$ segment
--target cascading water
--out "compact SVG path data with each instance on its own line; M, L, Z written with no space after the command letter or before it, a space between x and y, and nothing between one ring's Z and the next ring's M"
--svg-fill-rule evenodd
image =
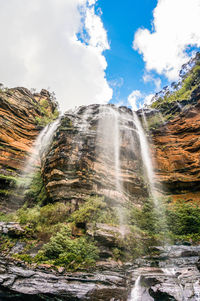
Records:
M143 289L140 283L141 283L141 276L138 276L138 277L135 282L135 284L131 292L131 294L128 300L129 301L142 301Z
M36 139L33 145L31 150L31 154L30 158L27 159L23 172L20 177L18 183L18 189L22 188L23 189L23 193L25 193L25 189L31 184L34 174L37 168L37 167L41 165L41 162L40 162L42 154L46 152L48 149L53 139L54 132L55 132L60 122L60 119L57 119L57 120L47 125L40 133Z
M143 108L142 110L142 117L144 124L145 129L147 132L148 128L148 125L146 117L144 110Z
M155 203L155 205L159 205L158 204L156 196L156 192L154 180L154 174L150 152L147 139L143 129L140 121L136 113L134 111L133 113L134 121L138 135L141 149L141 155L145 170L145 174L149 185L149 191Z
M177 278L176 275L175 268L164 268L166 269L162 269L164 273L170 276L174 277L175 281L177 282L178 286L180 289L180 291L178 291L178 294L182 300L182 301L186 301L187 300L185 296L183 287L179 278L179 275Z
M119 220L120 225L124 224L124 219L123 214L121 208L121 204L124 198L123 186L121 177L120 154L121 137L120 128L120 115L118 109L111 106L101 106L99 109L99 116L97 134L97 141L96 154L98 159L103 162L103 165L106 170L106 175L110 178L110 182L113 183L113 187L109 189L105 194L109 197L113 197L116 201L116 208Z

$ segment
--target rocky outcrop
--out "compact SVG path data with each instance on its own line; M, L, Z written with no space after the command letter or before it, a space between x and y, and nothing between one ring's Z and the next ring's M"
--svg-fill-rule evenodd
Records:
M127 198L139 204L147 195L147 188L144 181L142 172L143 166L140 154L140 150L135 143L137 137L133 120L132 110L124 107L118 108L112 105L107 105L103 106L97 105L93 105L86 107L81 107L76 111L68 112L62 117L51 147L48 153L43 159L43 163L42 172L49 198L54 201L70 201L75 210L79 203L91 195L105 195L110 202L122 202Z
M0 234L4 234L14 237L19 237L23 235L25 231L24 230L20 225L19 223L15 222L0 222Z
M137 293L143 301L149 301L172 300L177 301L190 300L194 301L199 300L200 294L200 281L199 264L200 246L170 246L168 247L158 247L154 249L155 255L150 257L143 258L136 261L136 265L132 273L132 278L136 283L136 279L140 279L137 283ZM132 294L133 294L136 287L133 287Z
M5 209L6 203L3 201L7 201L11 192L11 187L15 184L17 175L21 173L28 156L30 156L31 148L33 142L36 138L44 125L45 118L56 116L56 103L51 100L51 96L48 91L43 90L39 93L32 94L28 89L22 88L16 88L12 89L5 89L0 92L0 202Z
M157 175L156 181L161 184L163 189L171 195L175 199L181 199L198 201L200 196L200 159L199 155L200 147L200 106L199 93L196 96L196 104L190 105L189 109L187 106L182 108L180 113L168 122L162 125L151 133L153 134L152 140L153 144L152 148L154 148L155 168Z
M71 300L116 301L132 301L135 296L140 297L142 301L159 301L163 300L186 301L197 301L200 295L200 279L199 264L200 246L181 246L159 247L152 249L153 255L139 259L132 263L128 263L121 267L117 265L113 266L108 264L105 266L101 265L101 269L91 272L86 272L66 273L64 269L59 268L57 272L43 266L36 267L32 266L28 267L22 263L16 261L12 261L5 258L1 258L0 263L0 297L4 300L58 300L73 301ZM134 294L135 288L137 290Z
M51 271L44 267L35 269L33 268L29 268L22 264L2 258L0 261L0 298L4 300L61 300L70 301L81 300L108 301L112 300L125 301L127 300L127 292L126 283L127 279L124 272L118 268L117 271L110 270L90 273L64 273L64 271L56 272Z

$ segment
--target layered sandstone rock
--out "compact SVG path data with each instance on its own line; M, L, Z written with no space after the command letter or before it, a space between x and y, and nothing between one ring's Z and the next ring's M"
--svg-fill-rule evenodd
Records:
M30 155L32 145L44 125L45 118L53 117L56 112L56 104L51 99L49 92L45 90L43 90L39 93L32 94L28 89L22 88L16 88L12 89L8 89L0 92L0 189L1 201L6 200L11 191L10 190L16 180L16 176L20 174L24 168L25 162Z
M200 127L200 97L197 95L196 103L188 107L183 107L180 113L168 122L162 125L157 130L153 131L152 142L152 146L154 157L155 169L157 176L156 181L161 184L163 189L167 192L172 195L174 199L194 200L198 201L200 198Z
M45 153L43 157L43 166L42 170L48 194L52 201L67 200L73 204L74 208L83 200L92 195L105 195L110 201L122 202L127 199L132 200L136 203L138 203L147 196L147 190L143 177L143 166L138 145L136 142L138 138L136 133L131 110L124 107L119 108L109 105L106 106L93 105L86 107L81 107L76 111L66 113L62 118L59 126L54 137L54 140L48 153Z
M64 269L52 270L50 266L27 266L21 262L8 259L3 256L0 260L0 300L61 300L69 301L76 300L84 301L88 300L99 301L122 301L133 300L135 285L137 282L137 297L144 301L152 301L171 300L178 301L187 300L193 301L198 300L200 293L200 288L199 281L200 277L199 268L199 262L200 246L182 246L156 247L154 255L139 259L132 263L128 263L122 266L109 264L100 266L96 271L90 272L85 272L67 273ZM139 281L136 280L140 277Z

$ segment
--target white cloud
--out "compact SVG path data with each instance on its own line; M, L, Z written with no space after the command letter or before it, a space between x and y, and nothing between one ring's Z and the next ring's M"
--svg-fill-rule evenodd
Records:
M150 105L152 102L152 98L153 98L155 94L149 94L147 95L138 90L134 90L128 97L128 102L131 106L134 111L138 110L138 109L143 107L145 105Z
M106 103L112 98L112 90L109 86L105 76L105 71L107 63L103 54L104 50L109 49L106 32L103 26L100 16L95 14L94 5L96 0L23 0L0 0L0 24L2 29L1 34L0 61L0 81L9 87L22 86L40 89L49 87L55 92L60 105L63 110L79 105L95 103ZM87 37L87 41L78 40L77 35L80 32L84 32Z
M150 95L146 95L144 99L144 105L150 105L152 102L152 98L156 95L154 94L148 94Z
M161 88L161 80L160 78L156 78L152 75L149 73L145 73L143 77L143 79L145 83L149 82L153 82L155 85L156 91L159 91Z
M138 109L137 102L138 100L142 98L142 95L140 91L138 90L134 90L128 97L128 101L130 104L133 110L136 111Z
M154 20L153 21L153 29L151 33L148 29L138 29L135 35L133 45L134 49L139 51L143 56L144 62L145 60L147 70L155 70L158 74L163 74L170 80L177 80L181 66L189 60L189 57L185 51L188 46L193 46L200 47L200 0L158 0L158 4L153 13Z

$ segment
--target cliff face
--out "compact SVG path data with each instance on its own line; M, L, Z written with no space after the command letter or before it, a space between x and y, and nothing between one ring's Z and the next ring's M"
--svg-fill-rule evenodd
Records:
M97 105L79 108L76 112L69 112L62 118L50 151L43 159L43 175L50 200L70 200L76 208L78 202L93 194L105 195L110 199L124 199L128 198L139 204L148 194L142 170L142 163L139 145L135 142L138 138L134 132L135 128L131 111L123 107L118 110L114 119L110 118L109 111L116 110L111 106L103 109ZM193 93L192 103L187 102L181 110L177 105L171 108L172 119L160 125L158 129L152 131L152 145L157 186L162 186L165 192L175 199L198 200L200 192L200 159L199 155L200 143L200 102L199 92ZM38 94L33 94L25 88L16 88L0 93L0 185L1 201L6 200L16 176L20 174L27 159L30 155L32 144L45 124L47 116L52 117L56 110L56 105L51 101L49 92L43 90ZM116 172L118 168L120 173L117 179ZM172 116L178 109L180 114ZM125 192L123 197L121 193L122 187ZM110 128L110 132L106 132L106 127ZM118 151L116 143L120 144Z
M199 153L200 149L200 96L196 95L195 103L187 109L187 106L182 108L179 114L166 123L160 126L157 130L153 131L152 143L153 142L152 148L154 148L154 160L157 177L157 183L161 184L163 189L175 200L179 199L199 201L200 197L200 157Z
M10 190L16 181L16 176L19 175L24 167L25 162L30 155L32 145L37 136L44 125L43 123L48 116L53 117L53 114L56 114L56 104L51 101L49 91L43 90L39 93L32 94L28 89L22 88L15 88L0 92L0 199L2 203L5 200L9 199Z
M108 199L123 203L127 197L137 203L147 196L147 189L144 182L142 174L142 163L139 148L134 146L136 135L134 132L135 128L133 122L132 111L124 107L118 109L110 105L106 106L92 105L88 107L81 107L75 112L69 112L61 119L61 123L57 130L49 153L44 155L42 171L48 194L51 200L55 201L62 200L68 200L76 206L89 195L105 195Z

